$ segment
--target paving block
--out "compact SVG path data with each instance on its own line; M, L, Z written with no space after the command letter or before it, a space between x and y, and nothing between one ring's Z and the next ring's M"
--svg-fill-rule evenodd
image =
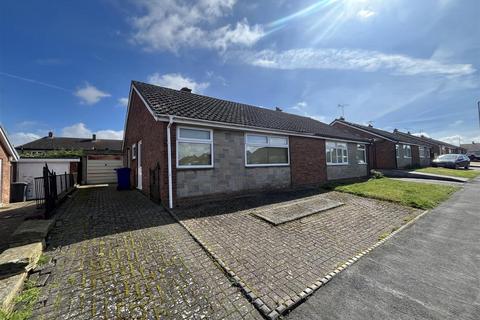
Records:
M13 308L14 302L15 297L20 293L23 287L23 284L27 276L27 272L22 272L22 273L11 276L7 278L0 279L0 308L8 312Z

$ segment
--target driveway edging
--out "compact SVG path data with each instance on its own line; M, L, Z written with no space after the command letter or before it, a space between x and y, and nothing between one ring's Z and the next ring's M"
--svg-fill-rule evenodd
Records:
M165 209L180 225L184 227L191 236L202 248L222 269L229 279L233 282L235 286L239 287L243 294L266 319L274 320L294 309L320 288L329 282L341 272L374 249L381 245L428 213L429 209L424 211L381 240L369 247L350 259L330 273L319 279L310 285L294 298L279 306L273 311L265 304L263 300L256 296L246 285L234 271L229 268L221 258L208 248L208 246L194 234L186 224L182 222L174 212L165 206Z

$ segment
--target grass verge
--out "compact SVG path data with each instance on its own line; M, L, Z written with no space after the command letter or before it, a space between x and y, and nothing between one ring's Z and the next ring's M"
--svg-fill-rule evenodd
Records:
M349 193L360 196L399 203L403 205L421 209L431 209L447 199L453 193L459 189L458 187L445 185L430 184L393 180L386 177L381 179L371 179L367 181L348 183L336 183L329 185L329 189L337 191Z
M418 172L435 174L448 176L472 179L480 175L480 170L475 170L471 169L467 170L461 169L438 168L432 167L428 167L426 168L417 169L414 171Z
M32 281L27 280L24 285L24 289L20 295L15 298L15 306L13 311L7 312L0 310L0 320L24 320L29 319L32 313L33 308L37 300L40 293L40 288L36 287Z

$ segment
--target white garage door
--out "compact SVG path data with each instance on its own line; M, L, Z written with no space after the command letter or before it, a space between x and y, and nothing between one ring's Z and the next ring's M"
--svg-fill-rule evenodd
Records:
M89 184L117 183L117 178L115 169L123 167L123 161L121 156L87 156L87 179L86 183Z

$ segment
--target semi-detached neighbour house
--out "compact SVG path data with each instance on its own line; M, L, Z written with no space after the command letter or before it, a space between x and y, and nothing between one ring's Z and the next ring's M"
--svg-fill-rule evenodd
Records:
M135 187L152 196L156 193L162 202L171 207L187 200L262 190L319 185L331 180L368 176L368 140L351 133L347 133L313 119L283 112L279 109L272 110L195 94L186 88L175 90L133 81L131 87L124 133L124 163L131 168L131 181Z
M358 135L369 140L371 144L369 157L371 162L370 167L380 169L400 169L415 166L426 166L430 165L431 157L431 146L408 136L402 135L396 131L392 133L381 129L375 128L371 125L366 126L347 121L342 118L333 121L330 125L345 132Z

